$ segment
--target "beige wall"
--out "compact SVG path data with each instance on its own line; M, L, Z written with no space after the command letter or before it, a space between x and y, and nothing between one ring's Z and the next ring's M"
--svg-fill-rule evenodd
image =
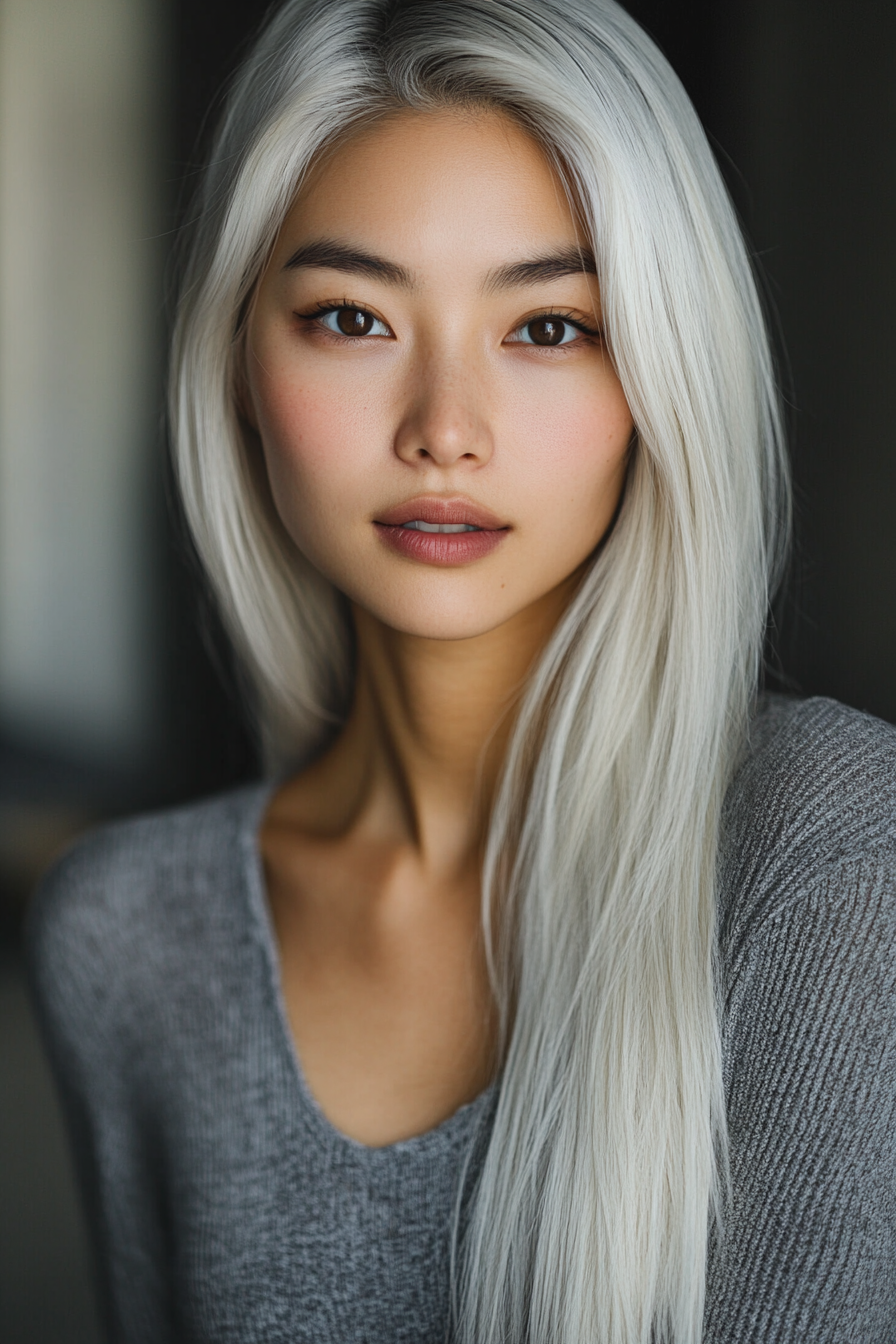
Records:
M162 27L157 0L0 0L0 725L29 740L44 741L99 760L140 762L152 742L155 689L147 647L153 636L148 497L155 488L152 455L157 452L158 356L161 296L160 261L161 136L164 102L160 82Z

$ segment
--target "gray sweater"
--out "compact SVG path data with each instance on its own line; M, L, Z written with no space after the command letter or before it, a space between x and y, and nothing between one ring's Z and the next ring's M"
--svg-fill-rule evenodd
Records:
M494 1087L428 1134L372 1150L338 1133L320 1112L304 1083L284 1014L255 833L269 788L256 785L192 806L115 825L79 844L47 879L32 911L30 941L33 979L51 1057L63 1096L95 1241L112 1340L304 1344L443 1344L448 1326L450 1221L465 1153L487 1141ZM706 1344L886 1344L896 1332L896 730L831 702L772 699L755 720L749 755L727 794L721 863L719 932L725 996L723 1042L734 1201L724 1242L710 1247L705 1337Z

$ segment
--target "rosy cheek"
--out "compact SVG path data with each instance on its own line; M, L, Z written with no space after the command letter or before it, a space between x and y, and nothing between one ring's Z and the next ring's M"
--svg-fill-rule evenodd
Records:
M314 387L278 386L272 379L259 399L259 426L270 470L280 473L312 473L323 464L338 457L346 437L344 421L348 418L338 402Z
M327 387L325 380L268 379L255 385L258 421L275 505L294 541L324 570L334 534L345 537L346 512L354 519L365 517L365 465L373 431L366 399L356 400Z
M621 390L612 389L608 395L569 397L553 401L549 407L528 405L526 414L519 423L528 447L527 456L533 467L560 498L587 500L592 508L594 498L616 480L625 457L632 430L631 416Z

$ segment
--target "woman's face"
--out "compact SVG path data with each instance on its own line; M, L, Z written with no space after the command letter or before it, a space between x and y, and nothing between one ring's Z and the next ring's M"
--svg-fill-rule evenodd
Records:
M296 546L350 599L392 628L432 639L473 637L504 624L563 584L591 554L611 522L622 488L633 419L602 341L599 291L585 239L575 223L557 178L535 143L508 118L493 112L400 113L345 144L317 166L292 205L256 294L247 336L247 413L260 435L275 505Z

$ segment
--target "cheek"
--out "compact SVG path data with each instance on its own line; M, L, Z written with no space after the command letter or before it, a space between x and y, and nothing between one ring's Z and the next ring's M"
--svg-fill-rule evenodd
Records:
M559 397L552 388L550 397L527 396L518 403L515 416L519 438L528 445L525 458L532 485L549 508L544 509L545 523L591 549L606 529L617 506L624 479L627 453L633 430L632 417L617 378L602 378L596 389L593 380L572 380Z
M318 381L279 380L274 374L255 380L253 399L272 491L279 513L299 544L295 529L305 530L329 519L363 474L363 465L383 432L373 396L345 397Z

